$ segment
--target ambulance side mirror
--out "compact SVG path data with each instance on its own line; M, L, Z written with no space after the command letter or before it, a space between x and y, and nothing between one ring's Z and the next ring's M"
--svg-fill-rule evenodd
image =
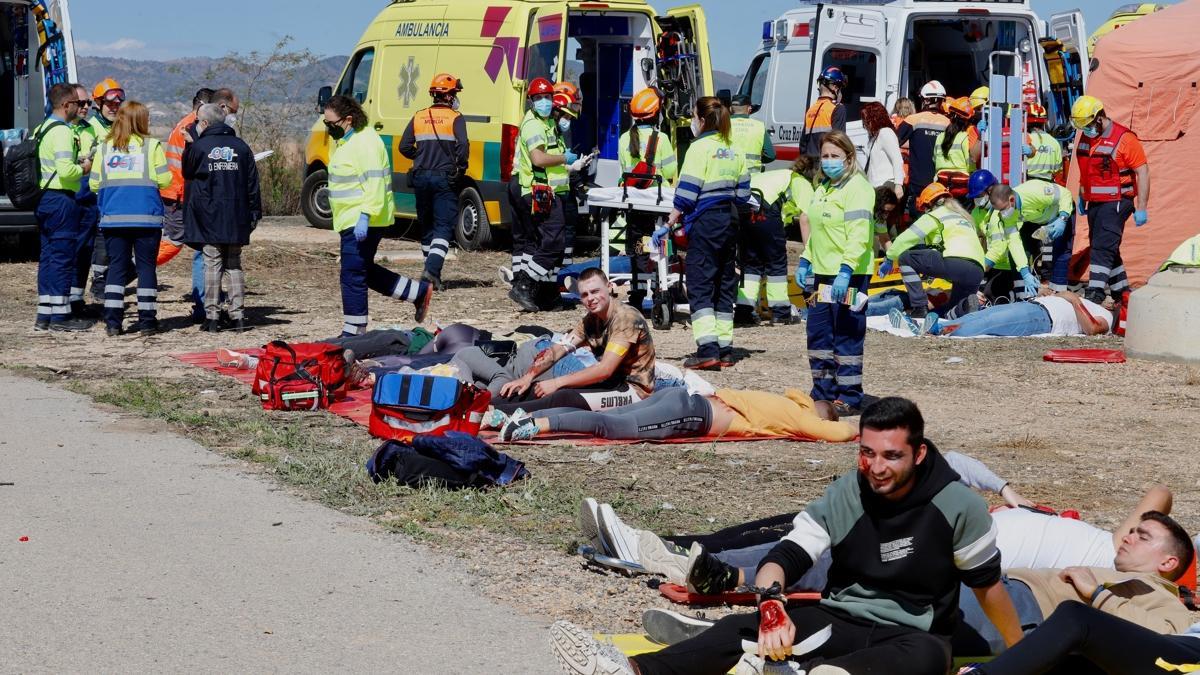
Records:
M332 97L333 91L331 86L326 85L321 87L318 92L317 101L317 113L323 113L325 106Z

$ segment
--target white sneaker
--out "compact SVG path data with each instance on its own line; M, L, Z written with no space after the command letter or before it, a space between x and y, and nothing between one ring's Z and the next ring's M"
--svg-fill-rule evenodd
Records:
M557 621L550 627L550 646L552 652L565 672L575 675L635 675L629 659L610 643L600 643L590 633L575 625L565 621Z
M644 612L642 616L642 623L643 629L648 637L655 642L666 645L672 645L695 637L702 633L712 626L714 622L685 615L675 611L657 608L652 608Z
M756 655L745 654L735 667L733 675L806 675L806 671L800 667L799 663L792 661L776 661L764 660Z
M673 544L667 542L652 532L644 530L640 532L637 542L637 555L642 566L649 572L665 576L669 582L682 585L686 584L687 551Z
M505 285L511 287L513 282L514 274L510 268L501 266L498 269L499 280Z
M582 500L579 513L578 524L582 535L600 553L611 556L613 552L606 550L600 534L598 515L599 506L594 498L588 497Z
M638 554L638 541L641 531L631 527L622 522L610 505L606 503L599 506L598 517L599 526L602 538L612 551L614 556L625 561L641 564Z
M520 419L527 416L526 412L519 408L514 411L511 416L494 407L491 407L484 415L481 424L481 428L490 428L499 429L511 419Z

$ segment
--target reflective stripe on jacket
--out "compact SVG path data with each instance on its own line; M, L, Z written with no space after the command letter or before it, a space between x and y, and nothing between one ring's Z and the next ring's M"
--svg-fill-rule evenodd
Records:
M743 204L748 203L750 195L750 177L741 155L715 132L705 132L693 141L687 152L675 192L674 207L684 214L684 222L689 225L710 208L734 203Z
M104 229L115 228L161 228L164 212L159 190L171 184L171 176L161 142L153 138L144 139L135 135L130 138L128 148L124 150L113 147L110 141L104 141L98 150L90 180L93 191L97 193L100 212L99 226Z
M392 188L392 170L389 150L377 133L368 126L338 141L331 157L328 180L330 206L333 212L333 226L336 233L353 228L363 212L370 217L370 227L387 227L393 224L395 219L395 203Z
M1133 198L1138 194L1133 169L1118 165L1117 149L1123 136L1130 131L1113 121L1107 133L1093 140L1081 134L1076 151L1076 157L1080 172L1080 188L1083 199L1089 202L1118 201L1123 198Z
M808 214L811 229L810 243L801 257L811 261L814 273L822 275L837 275L843 264L849 266L853 274L870 274L873 261L873 230L872 221L875 196L875 191L860 171L835 184L825 180L815 186Z

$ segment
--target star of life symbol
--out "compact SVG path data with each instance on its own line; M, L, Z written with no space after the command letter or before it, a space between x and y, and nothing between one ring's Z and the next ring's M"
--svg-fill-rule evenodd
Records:
M410 107L411 101L417 97L419 89L418 81L420 76L420 68L415 62L415 57L409 55L407 63L401 70L400 75L400 84L398 90L400 96L403 100L403 104L405 108Z

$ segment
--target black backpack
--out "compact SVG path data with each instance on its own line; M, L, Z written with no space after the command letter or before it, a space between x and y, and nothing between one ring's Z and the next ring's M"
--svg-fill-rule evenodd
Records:
M62 122L54 121L44 127L34 136L9 149L4 158L4 186L6 194L15 208L21 210L31 210L36 208L44 191L39 153L40 143L49 131L57 126L67 126ZM49 182L57 173L57 171L44 182Z

